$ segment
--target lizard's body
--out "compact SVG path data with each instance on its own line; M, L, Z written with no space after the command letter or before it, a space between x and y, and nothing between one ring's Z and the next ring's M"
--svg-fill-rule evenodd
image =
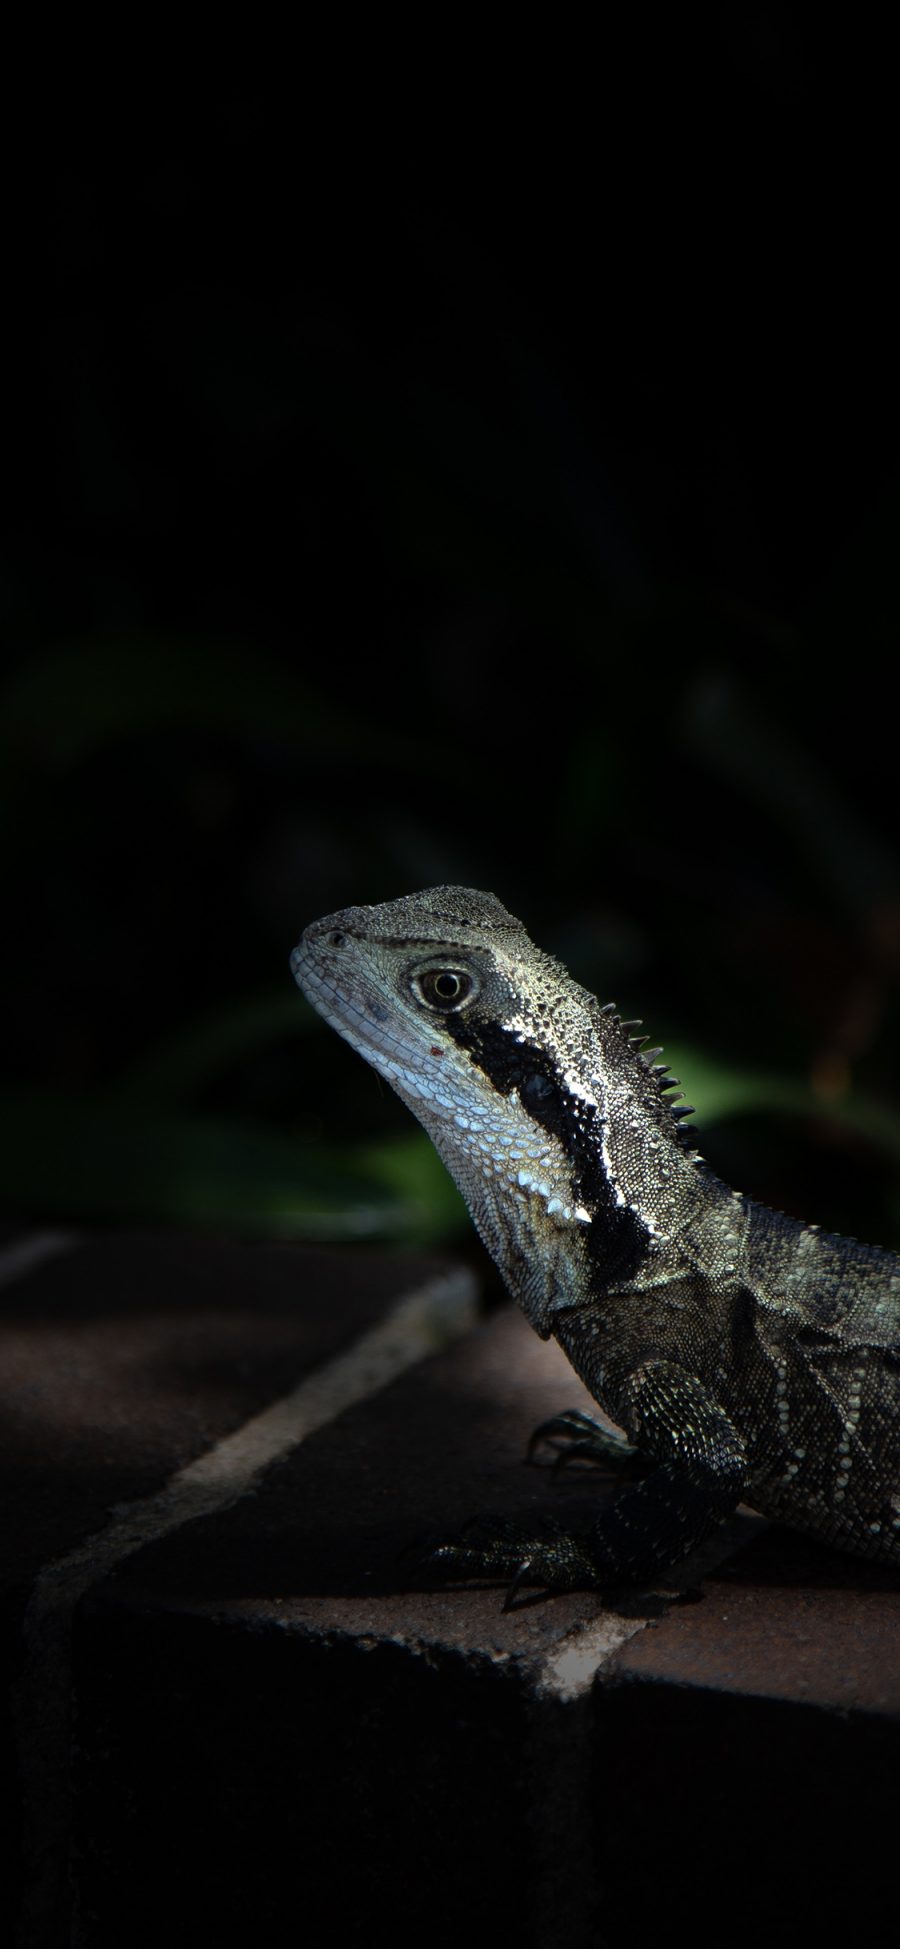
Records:
M455 1179L508 1287L538 1332L557 1339L602 1410L656 1468L601 1516L588 1537L523 1538L503 1523L437 1553L456 1564L575 1586L651 1574L681 1556L740 1501L857 1554L900 1565L900 1258L774 1214L718 1182L687 1142L666 1092L673 1085L624 1025L537 948L492 895L441 887L376 907L349 908L309 927L293 958L295 977L321 1014L389 1080L422 1122ZM578 1452L591 1452L591 1436L577 1416L554 1427ZM614 1441L597 1430L596 1453L609 1453Z

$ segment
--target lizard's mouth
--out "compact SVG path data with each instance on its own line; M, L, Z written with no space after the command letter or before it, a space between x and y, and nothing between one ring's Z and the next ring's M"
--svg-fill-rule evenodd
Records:
M357 996L347 970L335 965L335 958L330 956L326 967L322 958L304 936L291 953L290 964L296 982L312 1005L342 1032L346 1033L351 1024L361 1030L371 1017L362 996Z
M391 1024L392 1011L375 991L372 981L358 965L350 966L333 951L324 956L316 943L304 936L290 955L290 964L294 978L309 1002L326 1021L362 1055L396 1082L398 1069L407 1070L419 1054L414 1043L408 1043Z

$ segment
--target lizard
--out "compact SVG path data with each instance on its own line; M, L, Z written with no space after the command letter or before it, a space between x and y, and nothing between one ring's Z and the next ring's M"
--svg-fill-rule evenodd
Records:
M705 1162L667 1066L628 1022L577 984L558 961L541 950L492 893L441 886L374 906L352 906L311 924L290 959L296 981L323 1018L389 1082L421 1122L460 1190L510 1293L542 1339L556 1339L609 1424L570 1408L536 1429L529 1452L547 1440L561 1462L574 1457L621 1466L626 1484L589 1527L575 1535L550 1519L536 1536L504 1517L482 1517L431 1550L434 1562L456 1574L508 1578L507 1608L522 1582L567 1590L647 1582L692 1552L741 1501L766 1516L862 1557L900 1568L900 1257L776 1212L723 1184Z

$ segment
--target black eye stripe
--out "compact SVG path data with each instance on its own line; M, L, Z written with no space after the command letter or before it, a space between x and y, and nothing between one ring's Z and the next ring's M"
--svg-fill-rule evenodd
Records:
M547 1055L535 1045L523 1043L516 1032L469 1014L456 1014L448 1018L448 1027L455 1040L467 1048L501 1094L508 1095L516 1089L528 1114L546 1129L564 1135L571 1122L571 1109L554 1076Z
M571 1169L573 1197L587 1207L596 1220L586 1232L586 1247L597 1267L598 1277L607 1283L632 1277L643 1262L650 1243L644 1222L628 1207L621 1208L606 1173L598 1125L599 1113L554 1080L549 1056L536 1045L523 1045L516 1032L478 1016L477 1011L447 1014L447 1029L455 1041L469 1053L502 1096L516 1089L529 1116L561 1142Z

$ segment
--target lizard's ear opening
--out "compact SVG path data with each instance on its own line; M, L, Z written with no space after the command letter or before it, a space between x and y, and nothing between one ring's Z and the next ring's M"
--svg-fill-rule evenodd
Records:
M474 999L478 985L472 972L466 969L441 964L416 971L411 980L411 988L416 998L428 1008L445 1014L455 1011Z

